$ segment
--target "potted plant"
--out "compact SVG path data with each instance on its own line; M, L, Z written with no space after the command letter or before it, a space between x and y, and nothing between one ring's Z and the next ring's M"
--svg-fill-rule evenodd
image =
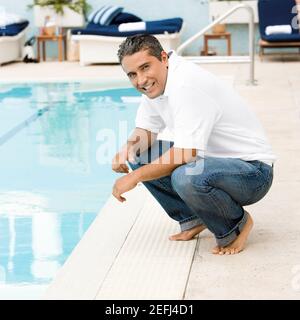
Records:
M34 12L34 22L37 27L45 27L45 21L50 19L55 22L56 26L65 28L70 27L79 27L84 25L85 19L86 14L90 7L86 0L34 0L33 4L28 7L33 8Z

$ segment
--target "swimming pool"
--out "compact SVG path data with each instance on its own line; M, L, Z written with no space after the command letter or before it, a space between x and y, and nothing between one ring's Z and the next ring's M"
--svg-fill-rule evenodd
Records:
M0 299L21 298L32 299L39 298L99 212L111 193L112 185L118 174L112 172L110 161L115 151L126 141L126 137L134 127L134 120L140 94L133 89L101 89L101 84L86 82L66 83L0 84L0 270Z

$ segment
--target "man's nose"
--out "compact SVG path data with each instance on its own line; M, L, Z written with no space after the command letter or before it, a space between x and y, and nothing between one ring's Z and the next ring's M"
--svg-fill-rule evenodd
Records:
M147 81L147 78L143 75L139 75L137 81L138 88L139 87L144 87L142 86L146 85Z

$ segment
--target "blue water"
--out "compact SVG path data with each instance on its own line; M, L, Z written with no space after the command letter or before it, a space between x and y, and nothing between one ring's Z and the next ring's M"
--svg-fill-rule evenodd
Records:
M139 94L132 89L101 90L101 86L96 83L36 83L32 84L0 84L0 284L10 288L25 288L26 298L38 298L37 294L29 289L35 285L48 285L97 215L111 193L112 184L119 174L112 173L110 161L115 151L126 141L126 136L133 129ZM0 298L5 298L5 292L0 292Z

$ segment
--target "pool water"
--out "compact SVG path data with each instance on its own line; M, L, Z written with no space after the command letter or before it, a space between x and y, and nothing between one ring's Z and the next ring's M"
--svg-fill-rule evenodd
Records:
M0 299L11 298L36 299L40 296L75 247L110 195L113 182L119 175L112 172L110 161L114 153L126 140L126 136L134 127L134 121L140 95L133 89L118 89L104 90L96 83L64 83L0 84L0 270Z

